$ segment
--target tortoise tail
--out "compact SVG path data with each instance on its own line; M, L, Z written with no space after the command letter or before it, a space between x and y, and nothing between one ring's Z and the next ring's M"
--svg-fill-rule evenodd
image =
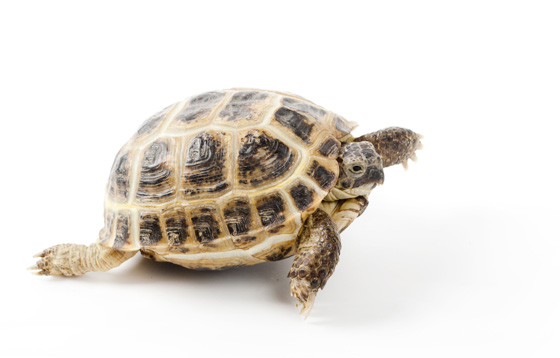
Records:
M135 255L137 251L121 251L106 247L96 243L89 246L72 244L62 244L51 247L34 256L40 258L35 266L29 267L34 273L40 275L67 276L74 276L83 274L92 271L104 272L116 267Z

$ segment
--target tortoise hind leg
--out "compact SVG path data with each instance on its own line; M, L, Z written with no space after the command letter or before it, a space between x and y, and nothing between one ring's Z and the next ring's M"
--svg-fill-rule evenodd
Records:
M36 265L30 268L35 273L39 275L70 276L80 275L92 271L104 272L116 267L135 255L137 251L119 251L96 243L89 246L72 244L62 244L51 247L36 255L39 259Z
M291 293L303 306L301 313L308 316L313 306L314 300L318 290L324 288L327 281L333 273L339 258L341 245L338 230L336 225L330 216L322 210L318 208L312 215L307 218L304 228L298 239L295 258L288 276L291 280Z

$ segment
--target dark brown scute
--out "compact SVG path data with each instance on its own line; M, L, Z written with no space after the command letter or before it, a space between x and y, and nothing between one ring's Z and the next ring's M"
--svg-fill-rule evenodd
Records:
M315 159L312 164L307 173L311 177L325 190L330 190L334 185L336 181L336 174L318 163Z
M196 240L202 243L208 243L218 238L222 233L220 225L218 220L217 210L213 207L203 207L195 209L190 212L190 216L195 234Z
M118 249L122 248L123 246L127 244L130 236L130 212L122 212L118 214L117 219L115 231L115 240L113 244L113 248Z
M286 107L281 107L276 111L274 115L274 119L282 125L291 131L298 137L302 139L306 143L310 142L309 136L314 126L305 116L297 112Z
M187 123L198 120L202 119L209 115L212 110L222 99L226 93L220 92L208 92L197 96L191 99L184 110L179 113L175 119L177 121Z
M252 130L245 135L241 140L241 147L239 153L236 170L239 183L243 186L248 186L253 188L281 177L290 171L296 158L296 152L292 151L288 146L278 139L274 138L265 132L257 130Z
M223 208L223 214L229 233L233 236L237 236L247 234L251 229L252 225L251 204L247 198L237 198L225 204Z
M238 122L242 120L254 120L259 114L251 107L257 103L265 100L269 97L267 93L255 91L242 91L234 94L231 100L224 109L220 112L219 117L221 117L227 121Z
M282 104L286 107L293 110L310 115L318 119L325 117L327 112L323 109L308 102L306 102L289 97L283 97Z
M281 195L276 193L257 199L257 210L261 220L262 225L266 227L273 227L282 224L285 220L285 204L283 199Z
M173 246L177 246L181 245L185 243L188 237L188 227L186 215L184 210L179 208L175 208L173 209L169 209L164 212L163 215L165 226L166 233L169 245Z
M130 157L129 152L121 152L116 156L112 169L110 179L110 187L109 191L111 195L118 201L126 201L128 193L130 168L131 164L129 158Z
M173 149L168 147L167 143L163 141L155 141L145 151L142 158L139 183L136 197L138 201L147 202L153 201L157 202L175 195L176 191L176 187L173 175L169 161L172 156L169 152Z
M227 178L227 167L225 164L229 140L225 133L221 132L209 132L201 132L188 143L185 155L185 163L182 182L183 194L189 197L208 192L210 193L221 192L228 189Z
M340 142L338 140L329 137L328 139L324 141L322 145L319 147L318 151L322 156L327 157L337 157L340 146Z
M299 211L303 211L307 209L312 205L314 196L314 192L305 185L303 183L299 183L290 189L290 194L295 202L296 206Z
M141 246L148 246L155 245L161 241L162 237L162 233L160 221L158 214L154 212L141 212L139 219L140 220L139 227L139 241Z

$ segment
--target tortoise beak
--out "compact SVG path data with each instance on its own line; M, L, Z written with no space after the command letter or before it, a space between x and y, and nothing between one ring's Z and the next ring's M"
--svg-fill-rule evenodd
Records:
M384 174L383 169L376 169L374 173L373 174L373 182L378 185L382 185L384 182Z
M373 187L383 184L384 180L384 173L382 168L372 166L368 168L366 173L361 177L355 181L354 180L353 186L354 188L359 187L366 185L370 185L374 184Z

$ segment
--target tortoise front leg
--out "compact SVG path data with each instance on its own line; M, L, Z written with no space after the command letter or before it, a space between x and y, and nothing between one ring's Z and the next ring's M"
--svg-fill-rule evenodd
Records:
M303 230L298 239L295 258L288 276L291 280L291 295L295 297L303 306L301 313L305 313L307 318L312 308L315 297L319 289L324 287L327 281L332 274L339 259L341 244L338 230L336 225L330 216L322 210L318 208L306 221Z
M423 148L421 141L422 136L408 129L396 127L390 127L379 131L364 135L358 138L354 139L354 142L367 141L373 144L377 153L381 156L384 168L397 164L402 164L405 169L408 167L408 159L415 161L416 157L415 151Z

